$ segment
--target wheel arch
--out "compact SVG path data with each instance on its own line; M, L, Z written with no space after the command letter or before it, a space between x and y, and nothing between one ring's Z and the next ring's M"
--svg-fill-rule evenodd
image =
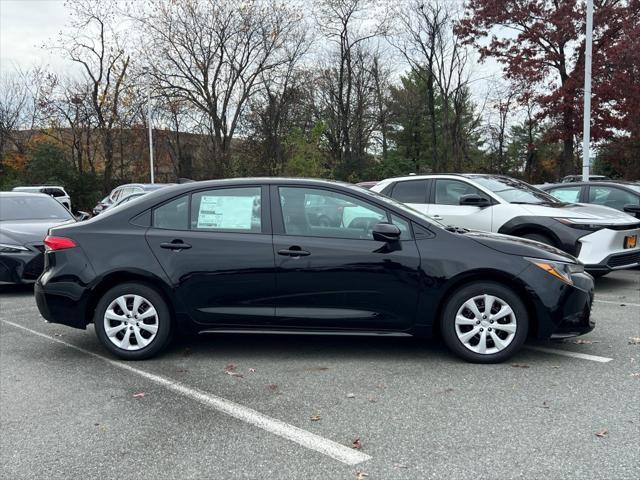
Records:
M553 246L557 247L562 244L560 239L551 229L544 225L529 222L523 223L510 221L503 225L498 231L497 233L515 236L522 236L526 234L538 234L549 238L553 242Z
M101 277L91 290L89 294L85 310L85 318L90 319L88 323L91 323L98 303L104 294L113 287L123 283L132 282L143 284L157 291L164 299L171 314L173 323L176 319L176 313L171 291L170 287L161 279L149 273L135 270L131 271L125 271L119 270L110 272Z
M451 279L446 286L439 303L432 327L434 337L441 335L441 324L442 316L446 303L456 291L472 282L480 281L497 283L515 292L523 302L527 311L529 322L529 326L528 337L536 337L538 330L538 321L536 313L536 308L532 297L525 284L517 278L504 272L498 270L486 269L479 269L465 272Z

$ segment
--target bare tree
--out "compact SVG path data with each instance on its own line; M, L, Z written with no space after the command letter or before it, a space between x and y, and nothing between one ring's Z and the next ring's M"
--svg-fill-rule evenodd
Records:
M262 87L266 76L289 61L285 47L288 43L301 17L299 12L273 1L248 1L240 4L230 0L186 0L178 2L151 0L151 9L136 15L148 37L149 49L144 53L151 65L151 72L162 89L167 90L173 97L183 99L206 115L214 162L210 163L210 174L220 176L229 172L231 143L248 100Z
M89 85L89 103L95 116L96 126L101 138L102 150L104 161L103 188L108 191L111 187L114 165L115 131L121 118L122 96L127 87L126 80L130 62L130 58L123 48L122 33L116 28L121 19L117 13L115 0L76 0L67 4L72 13L72 20L67 31L60 36L60 47L71 60L79 64Z

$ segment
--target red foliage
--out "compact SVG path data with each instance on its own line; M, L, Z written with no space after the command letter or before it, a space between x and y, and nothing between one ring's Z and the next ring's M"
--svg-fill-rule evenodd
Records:
M581 0L468 0L465 18L458 24L458 32L466 42L477 46L482 58L492 57L503 63L506 76L513 81L535 91L535 99L541 108L540 119L552 120L554 139L566 139L582 133L582 107L583 97L586 6ZM622 130L640 138L640 0L595 0L592 81L592 138L596 140L608 138Z

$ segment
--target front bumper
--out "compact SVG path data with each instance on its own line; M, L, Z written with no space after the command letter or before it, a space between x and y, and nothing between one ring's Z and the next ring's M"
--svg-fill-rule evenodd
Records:
M532 327L532 335L538 339L559 338L571 337L586 334L594 329L595 323L591 316L591 311L594 295L594 281L592 276L586 273L572 274L573 285L569 285L553 277L535 266L530 266L519 277L530 287L527 287L532 303L534 318Z
M31 244L25 246L30 250L17 253L0 254L0 284L14 284L33 283L39 276L42 272L44 267L44 245L40 244Z
M581 246L578 258L585 266L588 271L595 272L607 272L612 270L632 268L636 266L640 265L640 243L637 243L636 248L624 248L625 238L634 235L640 241L640 228L621 230L614 230L605 228L581 237L579 240Z

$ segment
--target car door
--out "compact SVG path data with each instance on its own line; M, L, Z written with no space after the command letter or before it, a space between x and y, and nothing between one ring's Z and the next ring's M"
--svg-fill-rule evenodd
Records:
M605 206L622 211L624 211L624 206L638 204L638 196L625 190L614 186L602 185L590 185L589 188L588 199L588 203Z
M427 179L418 179L414 180L405 180L396 182L392 187L389 193L390 197L411 207L423 213L428 214L428 197L431 180Z
M492 226L493 206L482 207L467 205L460 205L460 200L462 196L471 194L490 199L490 196L464 180L437 178L432 189L428 215L442 223L472 229L491 231Z
M277 288L276 323L283 327L298 327L328 329L400 330L408 328L414 323L418 296L420 258L408 221L357 197L329 189L292 186L272 186L271 198L273 215L274 241L273 247L277 271ZM334 225L311 225L307 210L310 197L316 200L313 204L343 205L343 219ZM373 240L371 230L376 223L390 221L398 225L403 233L400 241L393 245ZM329 198L326 202L316 201L319 196Z
M147 241L170 280L182 305L189 313L193 320L204 325L219 326L261 326L273 321L275 310L275 269L269 215L261 206L269 204L262 199L268 194L267 187L248 185L238 187L218 188L195 192L191 195L184 195L154 208L152 226L147 233Z

